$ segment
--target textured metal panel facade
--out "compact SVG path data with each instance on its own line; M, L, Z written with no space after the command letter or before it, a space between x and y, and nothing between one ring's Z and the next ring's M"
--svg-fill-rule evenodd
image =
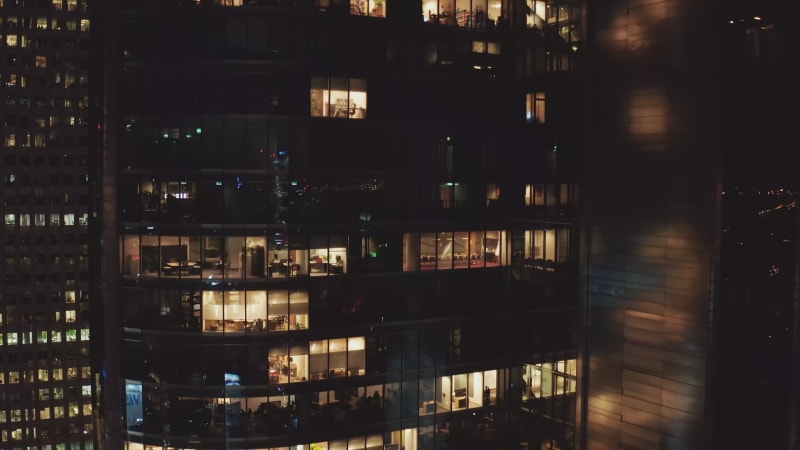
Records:
M588 2L589 35L588 128L586 147L588 166L589 220L587 262L586 399L583 434L587 449L708 449L708 441L710 333L718 242L719 173L715 77L716 29L711 1L657 0Z

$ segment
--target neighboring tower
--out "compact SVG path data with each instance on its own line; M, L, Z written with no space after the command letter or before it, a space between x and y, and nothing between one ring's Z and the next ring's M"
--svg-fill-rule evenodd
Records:
M92 449L94 436L92 421L92 375L89 353L90 325L89 321L88 245L89 199L87 170L89 141L88 110L89 33L88 0L1 0L0 5L0 115L3 121L3 154L1 159L4 225L0 237L4 244L0 249L4 263L0 305L0 444L3 448Z
M718 42L723 24L715 14L713 1L627 1L590 2L588 6L588 49L589 59L586 126L587 190L590 194L586 284L587 305L585 347L586 404L583 411L585 447L593 450L627 448L654 449L708 449L711 427L710 377L712 322L719 251L720 151Z

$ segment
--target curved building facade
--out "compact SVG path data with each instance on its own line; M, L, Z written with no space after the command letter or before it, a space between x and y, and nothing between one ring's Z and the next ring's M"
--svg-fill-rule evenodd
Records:
M575 322L579 230L574 217L581 196L569 170L574 137L570 135L571 71L580 43L580 11L568 2L450 1L178 1L121 0L108 8L110 18L105 136L103 281L106 287L106 444L111 448L407 449L489 447L572 448L577 384Z

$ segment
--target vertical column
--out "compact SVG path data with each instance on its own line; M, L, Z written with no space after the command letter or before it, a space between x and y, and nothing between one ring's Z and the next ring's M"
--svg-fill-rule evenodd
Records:
M712 15L713 0L620 0L591 3L588 8L589 34L588 106L586 142L588 211L586 293L586 325L584 339L584 388L581 429L586 448L709 449L707 369L710 355L710 324L718 252L719 150L716 83L717 21Z

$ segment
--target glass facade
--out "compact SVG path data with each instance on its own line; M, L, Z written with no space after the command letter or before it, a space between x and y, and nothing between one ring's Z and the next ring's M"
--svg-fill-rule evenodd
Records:
M515 57L507 44L515 36L537 38L520 13L504 30L486 24L514 14L509 2L450 2L469 13L463 24L438 31L419 16L419 4L397 1L125 1L110 14L119 31L113 47L122 60L109 73L120 88L106 99L111 112L104 123L116 168L104 198L105 249L101 266L108 277L108 327L118 331L105 347L112 373L104 389L120 406L103 411L123 418L118 434L109 433L109 444L131 449L171 448L338 449L428 449L474 441L493 447L506 432L536 447L547 441L571 448L576 386L574 325L576 304L578 187L570 170L556 170L545 137L559 136L560 108L535 110L536 123L523 117L522 96L547 90L513 70ZM530 406L531 391L567 407L558 414ZM534 391L519 388L523 378L538 383ZM420 45L400 37L418 33Z

